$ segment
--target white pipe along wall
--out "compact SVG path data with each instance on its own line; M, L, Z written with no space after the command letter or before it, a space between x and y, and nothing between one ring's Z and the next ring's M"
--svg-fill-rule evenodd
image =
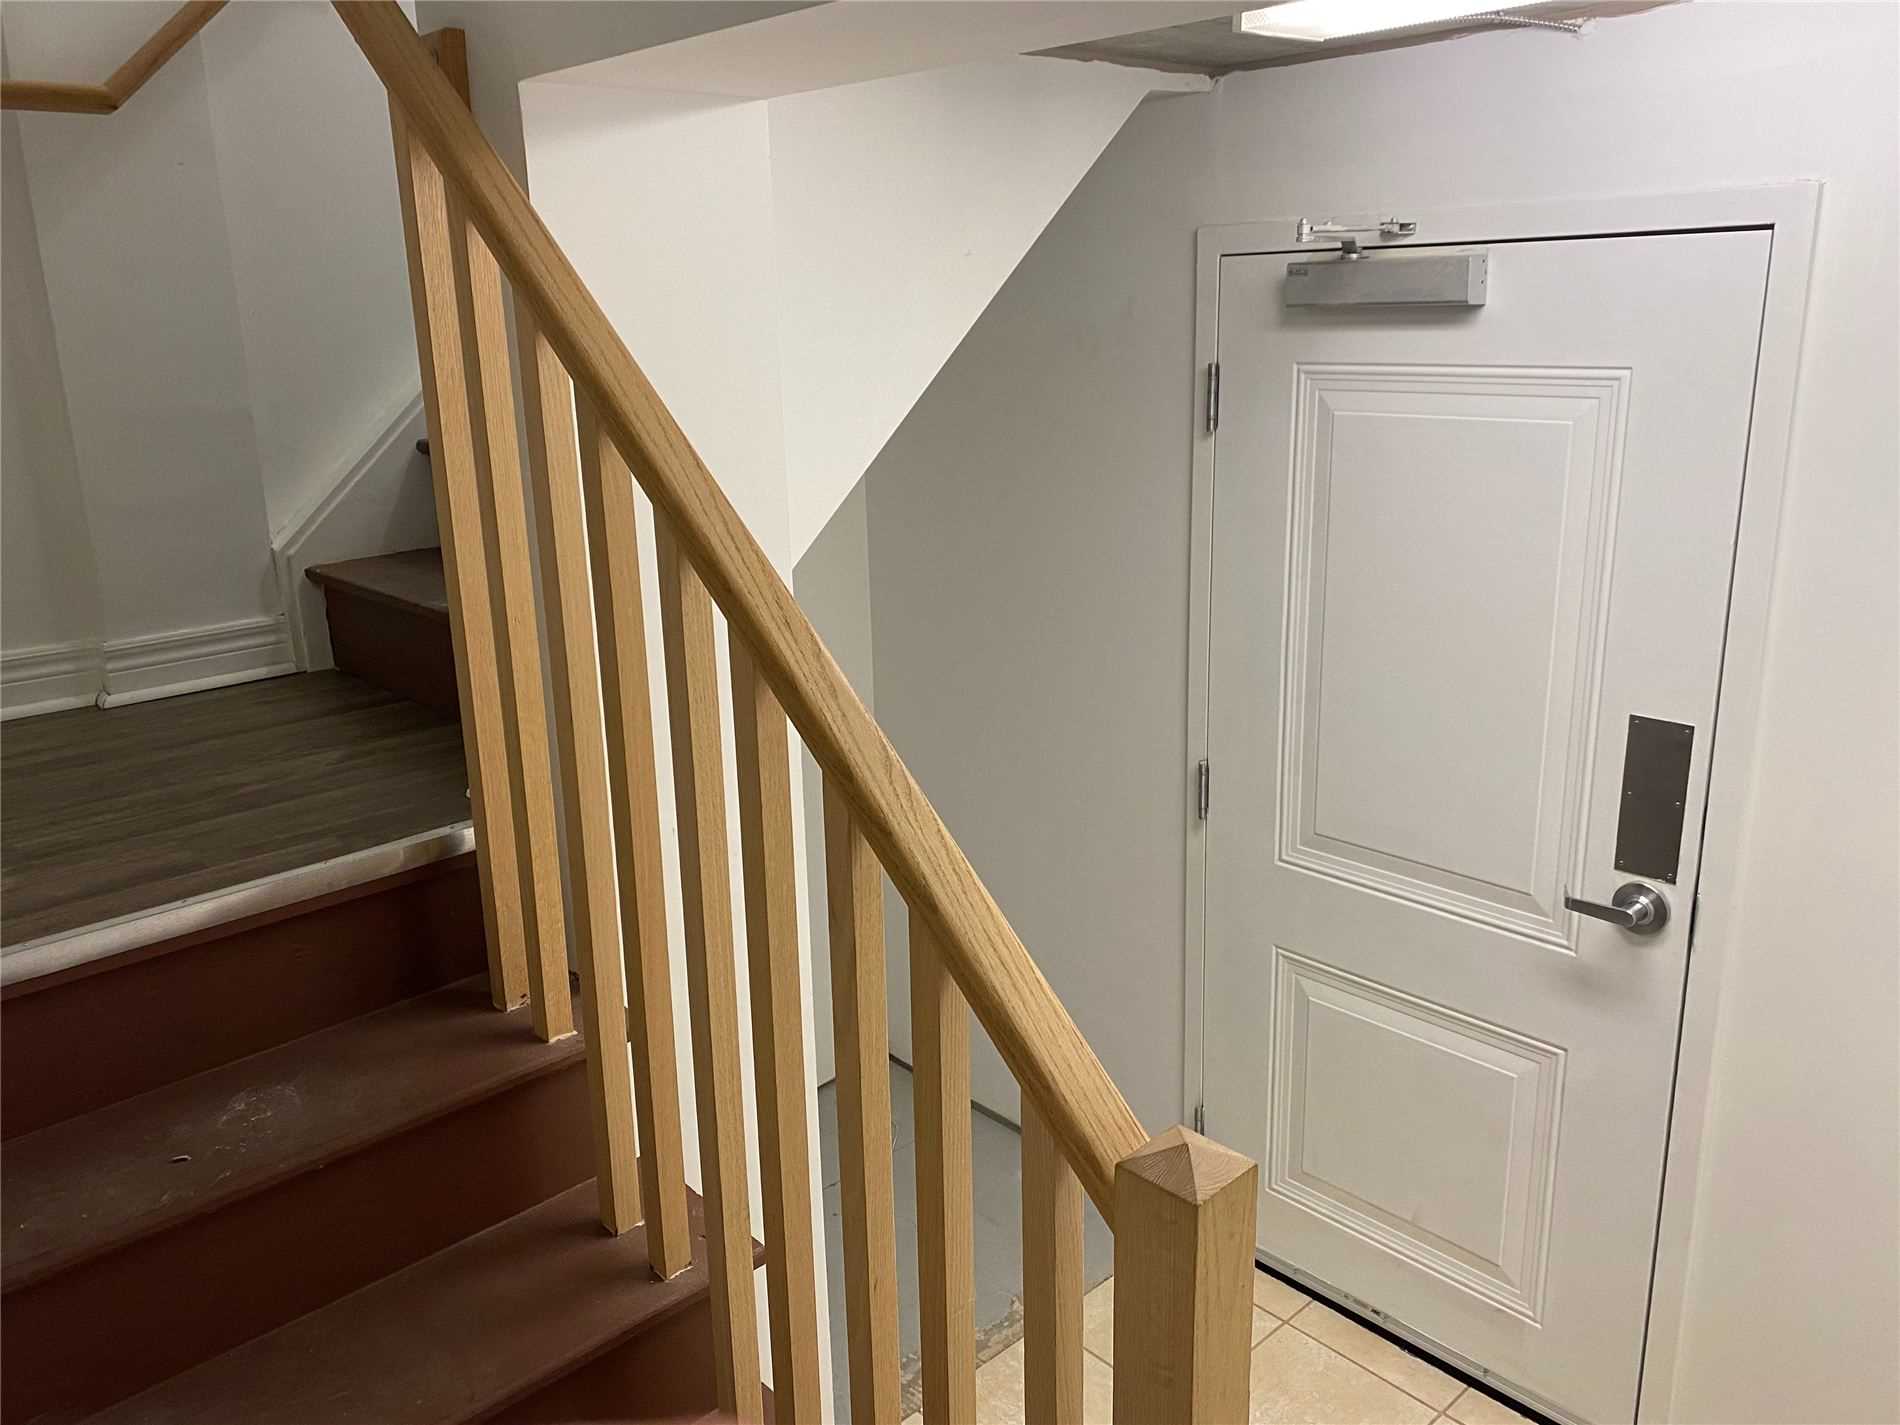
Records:
M1715 1029L1714 1082L1692 1194L1681 1310L1653 1316L1645 1415L1679 1421L1891 1421L1900 1417L1900 908L1896 904L1900 609L1897 600L1900 199L1896 195L1896 10L1888 5L1691 4L1596 23L1584 37L1509 31L1224 78L1212 94L1144 105L1071 197L874 463L867 478L878 716L1145 1123L1182 1117L1190 468L1198 384L1193 366L1195 229L1210 224L1818 180L1824 184L1774 581L1756 747ZM993 1063L977 1069L983 1092L1004 1091Z

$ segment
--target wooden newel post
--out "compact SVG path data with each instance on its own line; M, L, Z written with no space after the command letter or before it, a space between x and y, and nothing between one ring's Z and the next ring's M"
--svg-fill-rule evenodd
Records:
M1115 1176L1115 1359L1113 1409L1114 1425L1236 1425L1249 1417L1249 1357L1257 1170L1253 1161L1181 1126L1163 1133L1118 1163Z

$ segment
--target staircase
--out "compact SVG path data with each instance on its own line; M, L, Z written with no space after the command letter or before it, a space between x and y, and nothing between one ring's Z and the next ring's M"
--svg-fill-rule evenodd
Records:
M1256 1167L1186 1128L1145 1129L748 529L471 115L460 32L419 37L395 0L337 0L335 9L388 94L436 495L447 630L468 770L476 859L441 869L460 891L385 917L391 929L269 939L274 927L446 889L431 876L390 882L197 941L28 983L6 1001L5 1267L6 1418L306 1422L639 1418L702 1410L762 1421L767 1350L776 1419L816 1422L830 1405L823 1391L793 821L793 731L822 769L851 1417L860 1425L896 1425L900 1396L882 885L887 874L910 909L923 1417L931 1425L975 1420L969 1021L980 1022L1023 1090L1024 1399L1030 1420L1081 1420L1083 1195L1115 1233L1114 1416L1119 1425L1212 1425L1247 1418ZM389 570L328 571L327 594L423 621L415 554L408 597L391 597ZM693 1081L686 1092L674 1049L673 962L683 961ZM769 1329L761 1341L749 1186L760 1185ZM75 86L4 82L6 103L73 108ZM656 581L663 670L648 676L646 589ZM689 1191L682 1114L695 1114L703 1200ZM672 757L673 816L660 817L657 733ZM217 9L199 0L167 32L172 51ZM72 1066L71 1045L102 1046L102 1070ZM679 906L668 907L667 844L676 842ZM653 505L650 563L634 494ZM740 976L751 990L750 1037L741 1038ZM747 1142L747 1077L756 1109L757 1151ZM727 804L727 726L737 791Z
M323 590L333 656L336 667L453 718L459 710L446 578L439 546L313 566L305 575Z
M599 1231L583 1040L539 1041L489 1002L476 869L467 855L199 936L24 984L4 1002L4 1224L0 1231L0 1313L6 1341L0 1412L8 1422L44 1420L361 1422L695 1415L714 1407L708 1284L702 1267L656 1281L640 1228L615 1237Z

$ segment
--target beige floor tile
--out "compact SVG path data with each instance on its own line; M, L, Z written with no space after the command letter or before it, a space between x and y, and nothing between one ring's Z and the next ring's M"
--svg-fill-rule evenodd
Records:
M1084 1357L1083 1408L1085 1425L1112 1425L1113 1369L1086 1352Z
M1528 1425L1527 1417L1482 1392L1468 1387L1446 1410L1446 1416L1460 1425Z
M1317 1300L1298 1315L1295 1327L1436 1409L1443 1410L1462 1390L1462 1383Z
M976 1375L976 1425L1024 1425L1024 1344L1020 1340L979 1368ZM1111 1425L1113 1371L1107 1364L1084 1352L1083 1407L1084 1425Z
M917 1412L905 1418L901 1425L922 1425L923 1418L921 1412Z
M1254 1274L1253 1297L1255 1306L1282 1320L1289 1320L1308 1304L1310 1298L1266 1272L1257 1270Z
M1020 1340L982 1366L976 1372L976 1408L979 1425L1024 1425L1025 1414L1023 1390L1024 1372L1024 1343Z
M1298 1330L1279 1329L1253 1351L1250 1381L1250 1425L1429 1425L1436 1411Z
M1083 1336L1085 1348L1109 1364L1113 1364L1113 1290L1114 1282L1112 1276L1086 1295L1083 1304Z
M1281 1324L1280 1320L1269 1313L1256 1307L1252 1314L1251 1345L1257 1346Z

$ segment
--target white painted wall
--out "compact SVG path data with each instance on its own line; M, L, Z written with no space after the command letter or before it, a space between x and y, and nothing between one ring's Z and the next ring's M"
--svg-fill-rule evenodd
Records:
M152 636L267 617L277 609L255 435L252 425L202 52L189 44L119 113L109 117L25 113L19 121L79 472L96 552L107 647ZM98 60L73 56L67 46L93 7L15 5L5 10L9 65L17 74L98 74ZM146 12L132 32L142 39Z
M421 393L385 92L330 5L317 0L229 6L201 33L215 154L267 520L275 536L286 532L327 496L379 433Z
M84 704L98 693L102 674L98 649L101 621L91 541L83 507L16 113L0 113L0 275L5 315L0 327L4 365L0 372L0 707L8 715Z
M1900 307L1895 9L1882 5L1693 4L1600 24L1583 40L1514 32L1227 78L1213 96L1149 101L1056 218L871 468L869 509L879 716L1146 1123L1182 1116L1182 831L1189 807L1185 726L1193 237L1197 225L1321 212L1387 211L1818 178L1826 182L1800 383L1735 938L1726 953L1715 1068L1673 1391L1659 1408L1676 1421L1889 1421L1900 1417L1900 945L1896 647L1900 640L1896 312ZM994 1063L978 1066L979 1092L997 1103Z
M1212 204L1211 99L1169 96L1143 104L1034 246L867 475L879 718L1145 1124L1163 1125L1180 1119L1183 776L1194 225ZM979 1033L972 1070L977 1099L1013 1119L1017 1092L1008 1071Z
M794 557L803 552L1034 236L1136 104L1150 91L1206 89L1204 78L1023 57L1014 46L1111 33L1146 19L1232 9L1221 0L1162 5L1131 3L800 6L762 20L738 7L701 8L733 22L674 38L675 15L659 6L645 46L537 76L532 66L633 36L543 5L525 23L510 5L429 4L422 23L468 25L475 110L505 153L520 133L521 168L538 200L571 183L580 195L557 234L734 500L765 496L764 462L778 466Z
M804 8L808 0L646 0L637 4L604 4L594 0L417 0L416 19L420 31L457 26L467 33L472 107L486 135L517 176L525 181L527 173L519 89L522 81L616 55L662 45Z
M17 167L44 272L43 302L59 361L39 363L67 408L73 454L61 483L81 505L96 612L83 641L96 647L110 701L289 669L283 590L273 564L272 531L286 540L337 505L336 487L420 392L383 91L327 4L297 2L228 7L114 116L18 115ZM8 5L1 21L12 75L97 81L171 16L174 4L142 3ZM23 609L33 598L66 600L52 575L19 556L10 582ZM380 507L331 524L366 531L367 543L331 555L381 552ZM5 639L8 707L25 697L15 630ZM13 479L37 461L8 474L9 519L29 510ZM414 504L393 490L383 506ZM58 404L41 391L36 408Z
M773 213L779 269L777 329L783 369L784 434L794 550L805 550L1082 175L1140 101L1156 86L1195 87L1200 80L1126 68L1014 56L777 98L769 102Z

